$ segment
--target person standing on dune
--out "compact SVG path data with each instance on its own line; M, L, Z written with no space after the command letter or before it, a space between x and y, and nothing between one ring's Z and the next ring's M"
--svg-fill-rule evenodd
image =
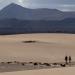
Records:
M69 58L69 63L71 63L71 59L72 60L70 55Z
M68 63L68 58L69 57L65 56L65 61L67 65Z

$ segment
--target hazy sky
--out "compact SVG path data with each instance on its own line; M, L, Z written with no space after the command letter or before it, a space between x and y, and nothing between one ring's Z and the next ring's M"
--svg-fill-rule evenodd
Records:
M65 11L75 11L75 0L0 0L0 9L1 9L7 5L13 2L23 6L25 7L32 8L48 8L59 9Z

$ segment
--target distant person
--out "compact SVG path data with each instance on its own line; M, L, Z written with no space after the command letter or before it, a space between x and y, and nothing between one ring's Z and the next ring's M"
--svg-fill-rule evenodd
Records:
M69 63L71 63L72 59L71 60L71 56L69 56Z
M65 56L65 61L67 65L68 63L68 58L69 57Z

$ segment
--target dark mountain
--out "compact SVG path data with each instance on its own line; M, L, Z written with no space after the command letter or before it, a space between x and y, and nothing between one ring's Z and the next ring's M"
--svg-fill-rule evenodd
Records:
M21 5L13 4L13 3L9 5L0 11L0 34L10 34L25 33L50 33L48 32L54 33L52 32L57 33L55 32L60 33L75 33L75 12L62 12L56 9L45 9L47 8L39 9L30 9L19 6Z
M9 5L5 7L5 8L0 11L0 19L11 18L9 19L14 18L24 20L60 20L65 18L64 13L56 9L45 9L47 8L39 9L31 9L25 8L19 5L13 3Z
M22 20L61 20L67 18L75 18L75 12L63 12L56 9L50 9L46 8L34 9L25 8L19 5L13 3L9 5L4 8L0 11L0 19L5 19L6 18L10 19L14 18Z
M64 12L65 17L68 18L75 18L75 12Z
M11 19L0 20L0 34L15 34L20 33L18 34L23 33L51 33L49 32L54 33L75 33L75 18L67 18L69 19L65 19L60 21L56 21L42 20L25 20Z

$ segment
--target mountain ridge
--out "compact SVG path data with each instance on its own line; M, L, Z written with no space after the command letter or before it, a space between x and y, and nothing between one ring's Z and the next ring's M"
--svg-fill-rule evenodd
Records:
M25 8L19 5L13 3L9 5L4 8L0 11L0 19L9 18L15 18L25 20L44 20L42 19L47 20L57 20L64 19L64 15L63 12L60 11L56 9L40 8L41 9L31 9Z
M71 19L72 18L68 19L70 18L59 21L55 21L57 20L54 21L42 20L25 20L11 19L0 20L0 34L5 34L3 35L8 34L16 34L31 33L75 33L75 18Z
M45 9L47 8L39 9L30 9L22 7L19 5L15 4L11 4L9 5L0 11L0 34L5 34L3 35L8 34L13 34L28 33L75 33L75 13L73 12L63 12L56 9Z

